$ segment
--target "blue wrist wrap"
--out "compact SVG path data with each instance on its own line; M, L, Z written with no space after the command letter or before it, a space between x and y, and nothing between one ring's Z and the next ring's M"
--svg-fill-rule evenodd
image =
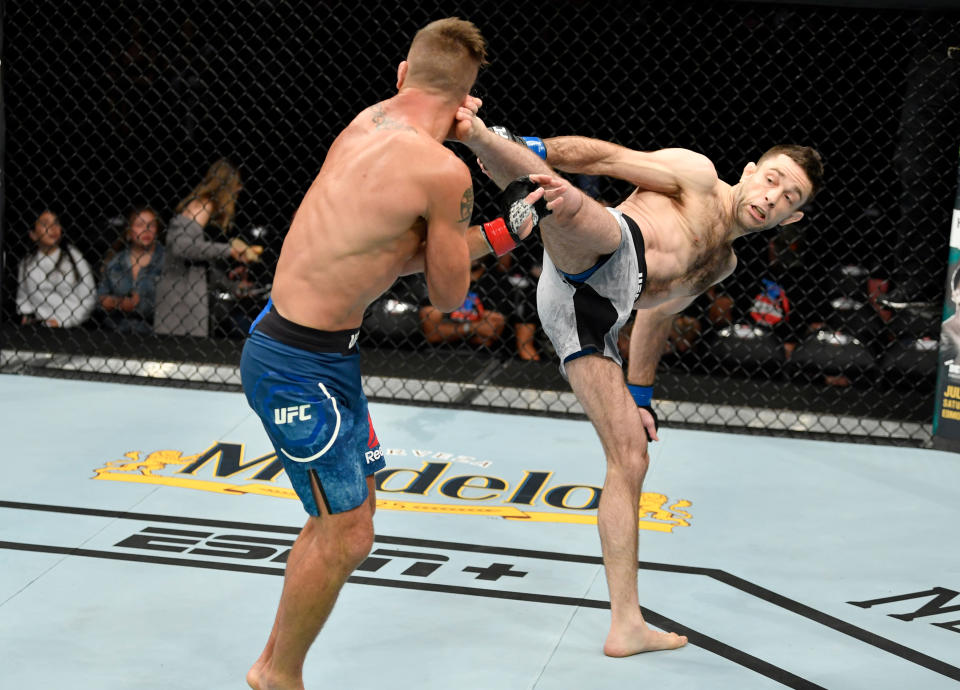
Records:
M520 137L525 143L529 149L539 156L541 159L546 160L547 156L547 153L545 145L542 139L537 137L530 137L525 136Z
M628 389L635 402L638 407L650 406L652 401L653 386L643 386L631 384L627 384Z

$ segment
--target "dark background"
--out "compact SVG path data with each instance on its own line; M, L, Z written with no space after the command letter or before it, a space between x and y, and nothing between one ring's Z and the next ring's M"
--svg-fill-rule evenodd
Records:
M642 150L678 146L704 153L713 160L722 179L735 183L744 165L778 142L816 146L826 162L827 184L803 222L807 273L828 295L841 265L856 264L893 285L915 279L922 291L942 296L960 131L958 88L959 59L947 59L948 46L960 46L960 16L945 3L928 3L929 10L733 2L373 2L257 1L181 3L81 1L67 3L43 1L5 4L3 62L6 133L6 194L2 315L10 323L16 263L30 248L26 234L39 211L48 206L61 213L66 235L95 265L119 232L109 221L138 201L150 202L166 220L213 160L224 155L240 165L245 182L236 220L240 229L266 225L272 232L268 249L278 251L286 225L323 161L327 147L358 110L395 92L395 71L416 29L434 19L453 14L474 21L487 37L491 63L476 83L487 124L505 123L520 134L597 136ZM737 241L740 269L725 288L739 300L750 295L765 268L769 234ZM930 419L933 380L928 372L908 386L921 396L901 417ZM478 221L494 215L493 188L461 148L475 173ZM613 202L629 190L604 181L598 195Z

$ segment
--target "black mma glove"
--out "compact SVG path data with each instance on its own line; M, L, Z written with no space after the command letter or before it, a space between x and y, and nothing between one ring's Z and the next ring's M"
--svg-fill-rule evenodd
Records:
M526 221L532 215L533 225L532 229L536 229L540 220L551 213L542 197L531 206L523 200L538 187L527 175L508 184L501 194L500 199L503 215L482 225L483 235L492 252L501 256L513 250L520 242L519 230Z

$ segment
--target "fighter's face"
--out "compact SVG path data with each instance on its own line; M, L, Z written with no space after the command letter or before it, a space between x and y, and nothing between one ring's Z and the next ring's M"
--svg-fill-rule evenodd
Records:
M762 162L758 165L751 163L745 169L742 181L738 212L739 220L749 232L768 229L778 225L794 222L802 217L802 213L797 209L810 197L812 185L801 167L786 155L780 154Z

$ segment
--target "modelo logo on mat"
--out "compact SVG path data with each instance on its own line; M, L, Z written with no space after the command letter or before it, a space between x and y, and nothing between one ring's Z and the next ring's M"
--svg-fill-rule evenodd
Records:
M477 472L462 474L463 464L486 470L492 463L469 456L426 450L382 449L393 465L406 464L410 466L385 468L375 475L378 509L500 517L504 519L595 524L601 491L600 487L557 479L552 471L520 470L517 475L505 478ZM179 450L160 450L147 453L131 451L124 454L124 459L111 461L96 469L93 479L166 485L235 495L256 494L291 499L297 498L286 479L282 464L273 453L245 461L243 444L219 442L199 454L185 455ZM689 526L691 501L671 500L663 493L643 492L640 502L639 529L668 532L679 526Z

